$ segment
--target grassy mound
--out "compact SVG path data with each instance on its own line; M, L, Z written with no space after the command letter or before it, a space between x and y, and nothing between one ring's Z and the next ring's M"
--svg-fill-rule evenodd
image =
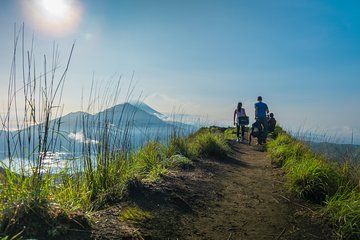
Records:
M341 239L359 239L360 237L360 175L359 167L349 162L341 164L333 162L320 155L315 153L303 142L295 139L285 132L281 131L278 135L276 139L268 143L268 155L274 165L283 168L286 174L286 185L290 191L300 197L314 202L323 204L323 211L334 224L338 226L338 234Z

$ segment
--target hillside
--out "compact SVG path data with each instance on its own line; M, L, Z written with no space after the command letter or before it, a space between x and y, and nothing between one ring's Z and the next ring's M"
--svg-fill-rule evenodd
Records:
M255 146L250 146L234 142L230 142L231 149L226 158L217 159L212 157L195 162L195 170L174 172L163 177L159 183L135 183L130 186L127 201L118 203L98 212L92 216L98 221L92 234L97 239L127 239L144 237L146 239L241 239L331 239L331 229L312 211L316 206L293 198L284 188L283 172L279 169L272 167L264 152ZM118 220L129 207L135 207L150 213L152 217L144 221L139 222L133 221L119 223Z

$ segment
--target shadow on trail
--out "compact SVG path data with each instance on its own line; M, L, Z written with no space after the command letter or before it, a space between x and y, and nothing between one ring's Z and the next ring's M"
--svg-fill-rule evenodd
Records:
M252 168L252 166L251 166L245 162L235 158L232 156L224 156L226 157L218 158L214 158L213 160L220 163L231 165L237 167L248 168Z
M252 168L254 167L245 162L240 159L239 160L239 155L248 154L248 153L241 150L239 144L240 143L236 143L229 141L228 143L230 147L231 151L229 152L227 156L223 157L219 158L221 157L213 158L212 160L217 162L234 166L238 167L247 168Z

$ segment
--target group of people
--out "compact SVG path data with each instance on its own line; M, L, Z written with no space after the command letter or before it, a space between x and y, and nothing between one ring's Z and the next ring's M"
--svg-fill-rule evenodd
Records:
M249 136L249 145L251 142L251 138L255 136L258 140L258 144L262 145L266 143L267 135L275 130L276 121L273 113L269 113L269 109L266 103L262 102L262 98L260 95L257 99L257 103L255 103L255 121L252 125L251 132ZM249 124L249 118L246 114L245 110L242 106L242 102L239 102L234 112L234 125L236 125L236 133L238 142L243 142L245 141L244 137L245 133L245 126ZM241 138L240 136L241 133Z

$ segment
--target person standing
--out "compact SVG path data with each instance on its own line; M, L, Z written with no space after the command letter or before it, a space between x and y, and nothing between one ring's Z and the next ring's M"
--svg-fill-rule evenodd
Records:
M236 109L235 109L233 117L234 123L235 126L236 124L236 130L237 142L241 141L240 140L240 128L241 130L241 139L242 143L244 141L244 137L246 121L248 119L244 108L242 108L242 104L243 103L239 102Z
M262 136L260 141L258 142L261 144L266 142L268 130L267 113L268 115L269 111L267 104L262 102L262 97L260 96L259 95L257 99L258 101L259 102L255 103L255 120L260 122L263 128L263 136Z
M274 114L272 113L271 112L267 121L268 123L268 132L270 133L274 132L276 124L276 119L274 118Z

